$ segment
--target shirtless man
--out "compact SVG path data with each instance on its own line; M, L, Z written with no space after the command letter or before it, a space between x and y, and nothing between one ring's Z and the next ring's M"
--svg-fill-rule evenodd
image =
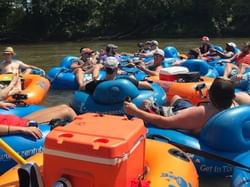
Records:
M11 47L6 47L4 51L3 52L4 59L1 63L0 61L0 73L2 74L11 73L15 74L20 73L22 73L22 70L25 70L24 73L31 73L32 69L37 69L41 70L40 68L30 65L28 65L22 62L23 61L15 60L14 61L13 56L15 56L15 53L13 48Z
M85 89L84 88L84 81L88 81L89 80L85 80L85 74L92 74L93 68L97 60L96 59L97 56L93 50L89 48L81 48L80 51L80 55L81 55L79 59L77 59L72 63L71 68L73 71L76 77L76 80L79 86L79 90Z
M160 49L158 49L154 52L153 57L154 55L154 60L152 65L147 67L143 64L145 63L140 63L137 65L135 66L138 68L142 71L149 75L150 76L155 76L159 75L160 70L163 68L162 63L164 60L164 51Z
M158 127L162 128L171 129L177 129L188 130L196 134L200 132L203 127L206 123L211 117L219 112L229 108L243 104L250 104L250 97L246 94L234 94L234 85L231 81L219 78L216 78L210 88L208 92L210 102L208 104L197 106L192 106L182 110L176 111L175 115L172 115L168 117L163 116L147 112L143 110L138 108L132 103L124 101L124 110L127 114L135 116Z

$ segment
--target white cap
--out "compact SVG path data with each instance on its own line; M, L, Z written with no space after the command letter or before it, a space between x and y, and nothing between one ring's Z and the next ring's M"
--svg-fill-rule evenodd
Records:
M118 60L114 57L107 57L105 62L104 63L104 67L109 68L113 68L111 69L117 68L119 64Z
M151 43L151 45L155 45L158 46L159 45L158 41L154 40L152 40Z
M161 49L157 49L154 54L155 56L157 54L162 56L163 58L165 55L165 54L163 50Z
M237 46L234 42L230 42L225 44L227 44L227 45L231 47L236 48Z

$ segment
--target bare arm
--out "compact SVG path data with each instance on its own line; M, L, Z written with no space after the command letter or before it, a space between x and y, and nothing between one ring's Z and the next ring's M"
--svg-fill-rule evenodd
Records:
M155 51L150 51L145 53L141 53L139 54L140 56L141 57L149 57L153 56Z
M238 55L239 54L235 54L235 55L231 57L228 61L230 62L228 63L231 63L237 59Z
M13 103L3 102L0 102L0 108L7 110L12 109L10 108L14 108L17 106Z
M150 83L146 81L139 81L138 84L138 88L143 89L152 90L152 87Z
M0 125L0 136L5 135L17 134L19 133L24 134L31 135L38 139L42 137L42 133L41 132L38 128L34 127L28 127L12 126L4 125Z
M32 69L41 69L41 68L31 65L26 64L21 61L18 61L19 67L25 69L31 68Z
M99 77L99 73L100 71L103 67L103 65L101 64L97 64L94 66L93 73L93 79L95 80Z
M201 129L205 122L205 119L202 119L203 113L201 107L192 107L183 110L177 114L173 116L167 117L161 116L159 115L146 112L138 108L132 103L124 102L124 110L127 114L134 115L139 118L143 119L145 121L153 124L158 127L163 128L175 129L192 130L196 131L200 129Z
M244 63L241 63L239 66L239 73L237 74L244 74L246 70L246 68L249 68L249 65Z
M216 52L215 50L216 54L222 58L232 58L234 56L233 52L226 52L226 53L216 50Z
M74 62L73 62L70 67L72 69L80 68L84 66L84 63L80 64L82 63L78 63L78 61Z
M18 80L19 78L18 74L14 74L13 78L9 85L5 88L0 91L0 100L5 100L7 96L8 97L9 96L9 92L18 84Z
M234 99L239 105L246 104L250 104L250 96L245 92L238 92L236 93L235 94L235 99Z
M155 76L159 75L159 72L158 71L154 71L150 70L143 65L137 65L137 66L140 70L144 72L150 76Z

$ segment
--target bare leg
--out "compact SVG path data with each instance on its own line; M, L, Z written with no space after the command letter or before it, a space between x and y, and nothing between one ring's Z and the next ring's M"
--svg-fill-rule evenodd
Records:
M73 120L76 116L76 114L73 109L68 106L63 104L64 105L59 105L52 107L41 110L28 115L23 118L30 120L34 120L38 122L39 123L47 121L49 121L52 119L58 118L63 119Z
M235 65L230 63L227 63L225 68L223 77L226 79L228 79L229 76L233 68L237 68L237 69L239 68Z
M13 78L9 85L5 88L0 90L0 96L1 100L7 99L6 98L6 97L19 93L22 91L22 84L21 80L18 75L19 74L15 74L13 77Z
M18 76L18 78L13 88L10 90L8 95L10 96L16 94L20 93L22 90L22 83L20 78Z
M14 88L17 83L19 78L18 75L19 74L15 74L14 73L13 78L9 85L6 87L2 89L1 88L0 95L1 100L7 99L5 98L9 96L9 92Z
M250 97L247 93L243 92L237 92L239 93L235 93L235 97L236 95L235 100L236 102L241 105L242 104L250 104Z
M82 88L83 90L84 84L84 71L80 68L78 68L74 70L75 76L76 74L76 79L79 86L80 91Z
M98 64L94 65L93 71L92 75L93 73L93 79L97 79L99 76L100 69L104 67L103 66L102 64Z
M246 64L243 63L239 65L239 74L241 74L245 73L247 67L248 68L250 67L248 66L250 65Z

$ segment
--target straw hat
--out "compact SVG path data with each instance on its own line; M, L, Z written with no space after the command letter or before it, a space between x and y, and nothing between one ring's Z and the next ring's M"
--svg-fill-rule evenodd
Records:
M13 48L11 47L6 47L3 52L5 54L9 53L13 55L16 55L16 53L15 53Z

